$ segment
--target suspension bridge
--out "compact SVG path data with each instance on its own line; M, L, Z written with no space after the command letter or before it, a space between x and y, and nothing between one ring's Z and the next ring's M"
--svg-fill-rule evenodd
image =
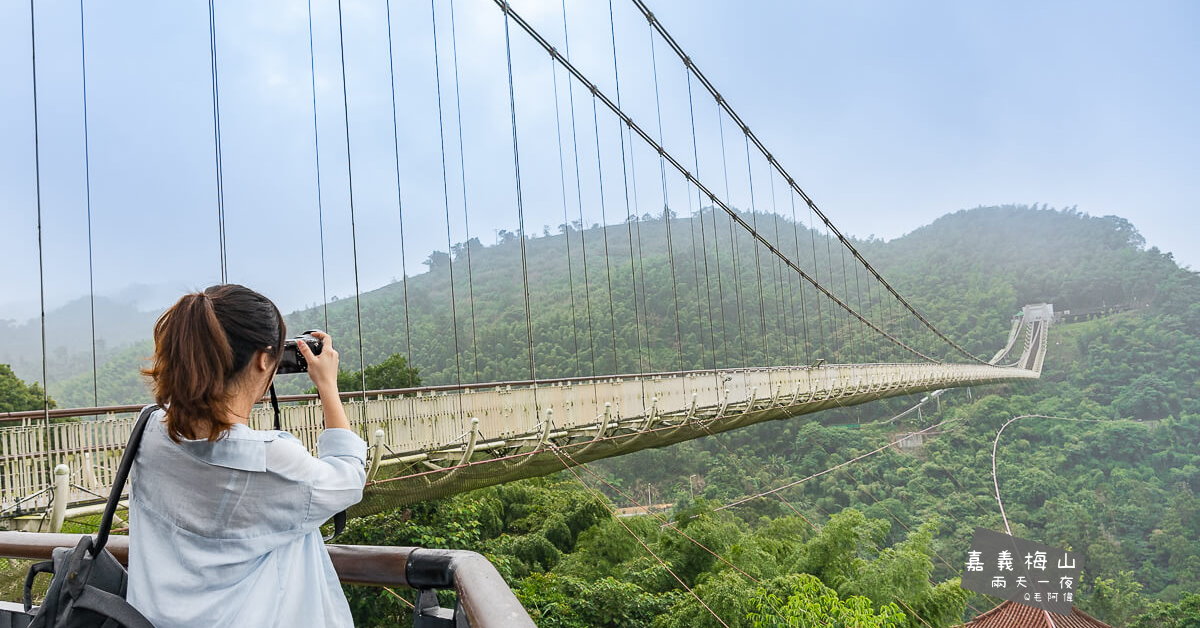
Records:
M989 360L978 357L944 333L894 287L806 193L642 0L619 4L646 31L645 48L620 57L618 11L611 0L600 11L611 47L611 68L588 68L571 54L569 8L562 2L561 24L550 30L504 0L494 0L494 22L503 29L504 90L495 104L511 122L511 189L485 210L475 201L469 132L465 130L455 3L434 1L428 6L437 119L413 122L436 128L441 177L424 183L438 203L451 259L447 266L443 319L426 318L452 347L454 383L405 389L365 390L343 393L353 425L371 445L366 497L350 514L363 515L511 480L553 473L573 465L838 407L922 392L1038 379L1054 314L1049 305L1029 305L1013 323L1006 344ZM42 515L54 502L76 516L99 511L140 404L101 407L96 379L95 407L51 409L48 395L41 410L0 413L0 516L39 529L55 526ZM311 126L296 131L312 137L324 317L328 327L326 236L330 163L344 166L345 195L354 277L352 348L342 353L367 363L357 224L376 204L356 180L343 13L339 1L335 20L315 20L308 4L307 29L312 105ZM471 220L503 210L517 226L514 267L520 276L513 335L489 339L477 319L476 276L483 270L472 263ZM397 266L403 276L401 348L416 365L422 357L412 349L421 313L410 300L406 250L414 246L413 225L412 188L402 185L402 152L392 5L375 25L386 31L392 123L376 131L391 134L394 153L394 209L399 221ZM225 171L217 7L208 3L215 239L220 282L246 281L230 270ZM315 28L336 32L343 156L321 159L330 135L320 116ZM48 80L37 64L37 8L31 3L33 142L41 288L43 377L46 382L45 267L38 84ZM561 210L563 247L552 271L530 269L527 213ZM91 174L87 102L87 16L81 2L79 24L90 296L94 305ZM324 423L312 395L283 396L283 426L312 448ZM524 371L499 381L479 381L479 347L518 357ZM547 338L540 305L569 303L568 333ZM514 47L521 44L548 81L521 83L514 71ZM554 109L553 124L520 115L518 104L539 100ZM269 428L271 411L260 407L251 418L254 427ZM530 157L530 145L550 154L548 166ZM672 94L680 109L663 111ZM551 357L560 350L572 355L568 362ZM549 372L557 364L572 364L567 372ZM636 92L648 102L630 102Z

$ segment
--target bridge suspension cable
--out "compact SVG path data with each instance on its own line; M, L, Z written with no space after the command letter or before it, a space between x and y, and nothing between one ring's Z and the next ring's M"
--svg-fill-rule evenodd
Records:
M214 158L218 223L218 237L220 264L220 283L228 283L228 277L224 191L223 165L220 117L220 98L217 43L214 0L208 0L208 17L210 48L210 57Z
M514 179L516 191L516 204L518 216L518 231L526 328L527 334L529 375L531 380L536 380L536 365L532 318L531 313L529 278L526 245L525 216L521 180L519 144L517 125L517 115L513 75L512 52L508 15L506 13L504 23L505 46L508 90L512 132L512 139L514 170ZM614 363L616 358L614 353Z
M98 392L98 367L96 329L93 230L90 153L90 140L87 95L87 66L86 27L84 1L80 0L80 48L83 137L85 198L87 222L87 237L89 313L91 340L92 379L93 387L93 403L99 407Z
M631 0L651 25L676 54L689 72L694 75L709 92L721 109L725 111L744 133L749 142L753 143L767 161L788 183L821 220L827 228L863 267L906 309L934 334L964 356L974 361L986 364L985 360L969 352L939 330L890 284L883 277L865 258L852 243L832 222L771 153L692 60L656 17L643 0ZM504 0L495 0L507 11L512 11Z
M310 78L312 109L314 166L314 174L316 190L317 219L319 252L321 268L322 310L325 330L329 330L329 324L326 255L325 246L325 235L319 136L315 56L313 30L312 7L312 0L307 0L307 16L308 38L310 58ZM389 45L389 62L391 59L391 49ZM389 38L390 36L390 19L389 21Z
M29 11L30 15L32 106L33 120L35 201L36 205L39 295L40 337L43 411L43 428L49 430L50 420L50 401L47 382L48 361L46 331L45 274L43 228L43 212L41 186L41 165L40 132L38 97L37 50L36 15L34 0L30 0ZM44 457L47 461L46 472L50 470L50 453L48 447Z
M445 119L443 111L438 27L437 22L437 0L430 0L435 86L438 121L439 150L447 251L448 255L453 256L453 248L445 141ZM456 384L462 385L461 352L459 342L457 300L453 259L448 265L450 307Z
M411 320L409 308L409 293L408 289L409 279L407 268L404 204L400 170L399 132L395 83L396 84L391 1L387 0L385 7L387 14L388 72L391 101L391 114L393 129L394 168L399 222L399 242L402 279L401 284L404 318L406 356L410 361L413 355L412 346ZM326 314L326 324L328 327L328 306L326 301L324 307ZM310 47L311 45L311 0L309 0L310 8ZM315 112L315 70L314 72L314 108ZM324 247L322 242L322 257L324 252ZM314 133L316 121L314 116ZM324 262L322 258L322 265L324 270Z
M631 130L636 133L668 163L687 179L699 188L729 216L731 220L748 233L759 243L851 316L901 348L927 361L937 363L941 361L918 350L867 319L850 305L826 288L765 237L699 180L669 152L580 71L504 0L493 0L505 15L506 30L509 19L515 22L547 52L593 93L593 108L596 101L601 102ZM514 114L513 123L515 137L515 118Z
M345 57L345 43L343 27L343 16L342 1L338 0L337 6L338 14L338 29L339 55L343 101L343 117L346 147L347 185L351 233L352 258L355 294L355 311L357 327L357 341L359 357L360 377L364 403L366 399L366 366L363 342L363 335L358 257L357 232L354 197L350 118Z

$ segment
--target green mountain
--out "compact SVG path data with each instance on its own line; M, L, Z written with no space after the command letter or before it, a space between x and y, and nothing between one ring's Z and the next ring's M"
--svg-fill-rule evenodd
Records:
M999 426L1023 413L1061 417L1023 419L1008 427L999 447L998 474L1007 515L1016 535L1083 553L1086 564L1079 605L1115 625L1184 627L1200 610L1200 458L1200 278L1142 240L1127 220L1045 208L1008 206L958 211L895 240L855 242L874 266L932 322L972 353L989 356L1003 343L1011 316L1027 303L1050 302L1060 311L1097 311L1099 318L1055 325L1041 382L946 393L938 407L887 423L916 400L898 399L769 424L589 465L588 471L487 489L352 523L347 541L464 547L486 552L543 626L719 626L667 570L673 571L732 626L779 625L811 613L874 625L947 626L990 606L991 601L961 593L955 580L973 527L1003 528L992 485L990 454ZM716 214L672 218L669 249L666 222L646 215L634 222L520 240L510 232L493 247L472 243L429 256L427 272L361 295L288 316L290 329L322 327L336 334L347 369L358 367L356 304L361 310L365 362L406 353L426 384L527 378L530 374L522 261L523 244L538 377L809 362L913 359L903 349L867 334L766 255L756 260L750 238ZM905 316L820 233L769 214L745 214L791 258L882 326L919 349L950 359L954 353ZM140 344L101 367L101 404L145 399L135 368L151 347ZM390 625L406 611L390 594L350 588L359 625ZM611 519L607 508L636 502L673 503L667 515L718 558L647 516ZM835 471L806 479L908 432L944 422L920 448L893 449ZM55 391L60 405L91 404L90 373ZM718 511L723 503L795 482L773 497Z

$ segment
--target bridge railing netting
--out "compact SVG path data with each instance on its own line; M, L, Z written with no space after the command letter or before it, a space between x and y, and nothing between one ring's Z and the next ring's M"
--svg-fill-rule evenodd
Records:
M345 402L352 425L369 443L385 448L380 457L385 461L413 454L464 447L474 428L479 443L537 436L548 420L555 431L585 428L641 417L714 413L716 408L730 415L764 405L786 407L845 397L923 389L1037 376L1033 372L979 365L870 364L723 370L644 376L622 376L536 385L501 385L457 391L436 391L389 397L376 395ZM21 510L36 511L50 503L49 493L27 499L50 486L52 468L63 463L70 469L71 503L88 502L107 492L135 418L134 412L46 424L36 421L0 428L0 503L7 512L20 502ZM319 404L307 402L282 406L282 425L313 451L324 422ZM251 426L269 430L273 416L267 406L252 412ZM382 440L374 437L382 429Z

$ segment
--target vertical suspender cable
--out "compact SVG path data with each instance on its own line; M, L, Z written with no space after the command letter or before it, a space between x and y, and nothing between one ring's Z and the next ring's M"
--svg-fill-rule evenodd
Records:
M579 361L580 357L579 353L578 322L576 312L576 304L574 282L573 259L571 243L571 221L568 215L565 174L565 167L563 156L561 112L557 76L557 64L551 56L550 61L553 83L553 88L555 104L555 115L561 195L563 212L563 231L566 248L566 258L569 282L570 304L572 323L572 335L574 354L574 364L570 374L578 376Z
M40 339L42 359L43 417L44 437L47 443L46 450L46 471L48 475L51 468L51 451L53 447L49 446L50 426L48 384L45 293L45 274L40 171L40 136L37 79L35 7L34 0L30 0L31 65L32 71L32 95L34 130L35 201L36 205L40 322Z
M858 302L858 308L864 310L868 316L871 314L869 301L864 308L863 306L862 291L858 264L853 264L855 277L856 295ZM861 353L859 360L866 361L868 353L866 348L867 336L866 338L867 331L859 324L855 326L859 332L859 346Z
M831 355L830 350L830 346L826 340L822 300L819 295L814 295L817 297L815 301L818 319L818 334L820 338L820 346L823 353L821 357L826 358ZM815 240L817 232L813 219L812 209L810 206L808 227L813 260L813 276L818 276L819 270L817 248ZM831 329L833 324L831 320Z
M228 282L224 202L223 177L223 165L221 145L219 84L217 54L217 45L215 25L215 13L214 0L209 0L208 7L210 46L210 66L211 72L214 152L218 217L218 228L221 284Z
M573 82L568 76L568 98L570 103L572 148L574 167L577 209L579 213L579 224L582 268L584 281L584 295L589 341L590 373L593 377L597 374L596 365L596 358L595 337L591 301L586 240L587 225L583 214L581 172L579 162L579 154L577 130L576 110L573 92ZM564 48L566 55L570 56L570 44L566 5L566 0L561 0L563 19Z
M315 166L315 177L318 215L319 244L321 267L322 307L324 322L324 330L329 331L327 276L325 254L325 240L323 214L323 205L320 160L317 97L315 66L315 57L313 37L312 0L307 0L307 10L310 62L310 74L313 120L313 142Z
M741 365L744 368L748 366L744 319L741 295L741 274L736 237L732 218L729 223L734 287L737 311L738 327L739 331L738 335L741 346L741 352L742 356ZM725 198L732 200L730 196L729 179L727 160L727 154L723 129L724 112L718 105L718 119L725 192Z
M831 321L831 347L836 348L837 354L830 357L835 358L841 354L841 350L845 343L839 339L842 327L839 323L836 310L834 310L830 317ZM831 283L835 281L834 269L832 259L832 248L831 250L832 237L827 228L827 232L825 239L829 277Z
M651 345L651 330L649 326L649 308L647 304L644 262L644 250L641 227L642 221L636 212L640 209L637 178L636 153L632 132L627 125L619 125L623 133L628 136L627 143L629 147L628 156L629 165L628 174L629 188L632 194L632 234L636 248L637 273L641 278L640 294L635 281L633 296L636 304L640 297L640 310L642 314L642 331L641 336L645 346L645 363L650 372L654 372L653 363L653 356L650 349Z
M549 53L577 79L593 93L594 99L599 101L656 151L682 176L698 187L729 216L731 223L737 224L760 246L764 247L841 308L861 323L905 349L928 361L939 362L916 350L875 325L819 283L751 225L744 220L733 208L719 198L702 183L642 127L635 122L601 90L566 59L535 29L523 18L513 10L506 0L495 0L495 4L512 20L516 21L523 30L534 39L535 43ZM739 122L749 142L751 137L745 124ZM778 171L778 162L773 163Z
M842 360L848 363L852 360L852 353L857 343L858 329L857 325L847 316L847 325L846 329L847 335L847 350ZM839 250L842 263L843 287L844 300L849 303L851 299L851 294L849 289L848 274L845 256L845 246L840 246Z
M664 156L660 153L660 176L662 185L663 203L663 214L666 230L668 257L671 275L675 323L676 344L678 352L678 370L684 370L682 338L679 317L678 281L676 272L671 227L671 210L669 202L665 160ZM657 68L655 40L651 29L651 54L655 93L655 99L659 136L659 144L663 145L663 128L661 110L660 94Z
M760 246L755 241L754 248L756 279L759 296L760 318L760 330L762 341L764 358L767 366L772 366L766 324L765 309L766 309L761 266ZM745 139L746 149L748 180L750 199L750 209L753 230L758 231L757 220L758 209L755 203L754 187L750 156L748 135Z
M472 349L474 362L474 381L480 381L480 369L473 285L473 270L467 188L465 172L465 155L463 133L461 98L457 49L456 25L454 0L450 0L450 6L452 57L455 86L455 99L460 169L463 203L464 225L464 236L467 266L468 284L468 301L471 324Z
M446 225L447 254L449 258L448 269L450 285L450 298L456 379L456 383L461 386L462 382L461 355L460 351L457 310L457 301L454 274L454 253L451 234L451 222L449 206L448 180L446 162L444 121L440 75L440 59L436 15L436 0L431 0L431 13L436 93L437 97L440 160L443 188L444 214Z
M505 10L504 27L510 112L512 127L514 171L519 228L521 264L527 334L529 372L530 380L536 380L535 350L532 325L526 244L525 222L521 182L519 148L515 99L515 89L512 66L511 40L509 30L509 13ZM536 409L536 386L535 388L535 411Z
M338 23L340 66L343 91L344 113L344 124L347 154L347 168L349 209L351 221L352 251L355 291L355 306L358 331L358 345L362 399L364 403L362 412L366 410L365 402L367 401L365 375L366 368L365 355L363 347L363 334L361 308L361 295L359 277L357 252L356 221L354 202L354 190L352 178L352 156L349 117L349 109L346 66L345 61L342 1L338 0Z
M386 0L385 7L387 14L389 79L391 98L391 108L393 127L394 161L397 198L399 218L400 252L402 276L402 295L404 306L405 336L406 342L406 359L411 367L413 357L411 339L411 325L409 309L407 264L406 266L406 241L404 223L404 208L400 172L397 109L396 103L394 51L391 17L390 0Z
M596 99L593 94L592 102L594 135L596 146L596 158L601 216L601 228L603 237L610 316L612 352L612 374L619 373L615 320L614 297L612 287L612 277L607 232L607 222L600 138L598 126L598 117Z
M712 368L717 369L716 348L716 340L712 308L712 293L708 260L708 243L705 226L703 200L703 194L697 186L697 214L700 224L701 244L700 249L702 254L705 289L709 319L710 342L712 359ZM696 172L696 176L700 177L700 169L694 106L691 81L691 72L686 73L688 92L689 119L692 138L694 162L693 168ZM721 307L720 315L723 337L725 333L723 307ZM727 361L727 346L725 346L726 359Z
M629 170L627 166L627 158L624 126L618 123L618 131L621 154L624 197L626 212L626 226L630 255L631 297L634 308L635 338L637 345L638 366L639 372L646 372L646 365L642 348L642 312L638 302L638 279L635 255L632 213L630 202ZM612 0L608 0L612 54L616 98L619 107L621 102L620 81L615 34L615 24ZM639 244L640 242L640 224L639 226ZM648 321L648 310L645 314Z
M803 325L804 351L804 364L812 364L811 356L807 304L806 306L805 289L803 283L797 279L799 290L800 299L801 321ZM795 192L789 188L789 193L796 260L800 259L799 225L795 210Z
M799 187L778 161L771 160L771 164L780 175L786 178L790 186L816 213L825 224L831 237L836 235L840 243L848 249L856 260L890 292L895 300L906 309L930 332L960 353L976 362L986 365L986 361L970 353L939 330L894 289L859 252L816 205L814 201ZM762 142L749 128L719 93L705 75L692 63L678 43L654 16L643 0L632 0L634 5L641 11L677 55L710 93L720 108L729 114L732 120L742 128L748 138L763 155L770 158L770 153ZM858 321L864 325L893 341L898 342L896 337L882 330L864 318ZM938 360L915 350L924 359L937 362ZM853 316L860 316L855 310Z
M782 320L782 326L786 340L786 346L791 358L791 363L795 364L797 357L793 343L793 337L795 333L795 319L794 302L789 292L785 288L785 274L779 259L774 257L775 277L777 281L779 309ZM779 215L774 181L774 177L768 172L770 188L775 240L782 249L784 245L780 236L779 223Z
M83 116L84 163L86 206L87 213L88 265L91 338L91 354L93 370L93 404L99 407L98 394L98 368L96 330L94 273L93 232L90 179L90 140L87 98L87 75L84 1L80 0L80 31L81 77Z

